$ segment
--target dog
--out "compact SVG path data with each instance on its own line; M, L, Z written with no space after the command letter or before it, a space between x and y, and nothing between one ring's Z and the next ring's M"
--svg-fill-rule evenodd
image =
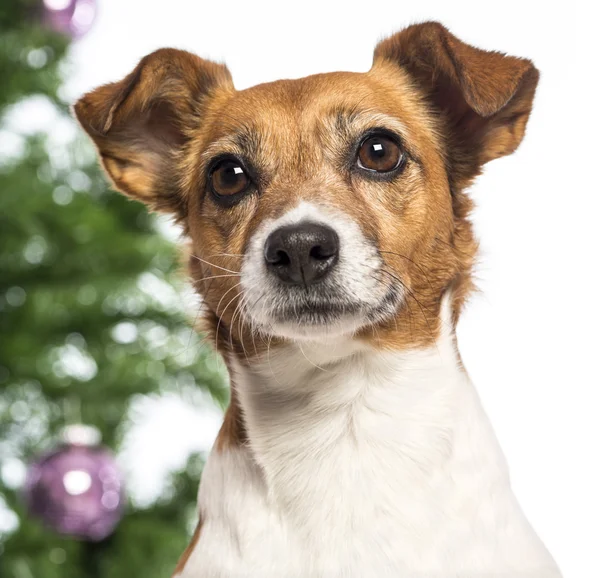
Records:
M175 218L190 242L189 272L205 309L203 326L228 365L232 398L199 485L199 525L173 576L180 578L339 578L344 577L459 578L558 578L559 569L523 514L513 494L504 457L458 354L455 335L457 320L472 288L477 245L468 216L473 204L465 192L486 162L514 152L524 137L539 75L531 61L479 49L460 41L438 22L412 25L376 45L372 68L366 73L328 73L295 80L281 80L236 92L227 67L176 49L161 49L145 57L125 79L87 93L73 107L78 120L94 141L105 170L117 190Z

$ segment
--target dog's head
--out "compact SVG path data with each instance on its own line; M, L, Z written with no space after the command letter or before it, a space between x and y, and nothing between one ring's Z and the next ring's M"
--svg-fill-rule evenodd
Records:
M342 334L397 348L422 346L436 338L441 296L452 287L455 316L471 286L471 271L477 247L467 217L471 204L463 192L486 162L514 151L522 140L539 75L530 61L477 49L458 40L438 23L423 23L405 29L376 46L373 67L366 73L331 73L295 80L283 80L236 92L227 68L182 51L166 49L148 55L122 82L106 85L83 97L75 106L76 116L97 145L102 162L117 189L157 210L171 212L183 225L192 245L191 273L216 328L234 349L260 333L274 339L315 340ZM254 338L248 353L262 346Z

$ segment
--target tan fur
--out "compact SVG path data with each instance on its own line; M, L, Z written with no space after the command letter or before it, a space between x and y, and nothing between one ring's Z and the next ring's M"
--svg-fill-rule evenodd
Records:
M376 46L373 68L365 74L335 73L275 82L236 92L226 68L177 50L159 51L145 58L129 77L88 94L74 107L79 120L97 144L106 169L117 188L159 210L171 211L183 224L191 242L189 271L207 312L203 323L227 361L233 356L242 364L251 363L254 356L281 343L279 339L264 340L253 335L240 310L239 270L250 237L264 219L280 217L301 199L336 206L361 225L364 235L378 246L390 282L404 285L408 298L395 317L356 335L382 349L404 349L432 345L438 334L440 297L452 286L454 323L473 285L472 272L477 246L468 217L472 204L464 191L488 161L514 151L523 138L539 74L530 61L476 49L461 42L438 23L424 23L407 28ZM402 176L390 182L365 179L346 168L344 155L367 128L392 123L401 136L409 159ZM222 152L248 157L257 173L258 191L227 210L213 202L205 190L209 161ZM246 442L242 411L233 385L231 402L215 450Z

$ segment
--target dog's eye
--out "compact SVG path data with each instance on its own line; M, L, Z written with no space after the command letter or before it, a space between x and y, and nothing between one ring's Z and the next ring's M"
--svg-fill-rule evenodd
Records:
M399 167L403 159L403 154L398 144L391 138L385 135L373 135L364 140L359 149L357 162L359 167L366 170L380 172L389 172L394 170Z
M242 194L247 190L251 182L248 175L240 162L234 159L224 159L216 164L216 166L211 170L210 177L210 185L213 192L217 197L230 197Z

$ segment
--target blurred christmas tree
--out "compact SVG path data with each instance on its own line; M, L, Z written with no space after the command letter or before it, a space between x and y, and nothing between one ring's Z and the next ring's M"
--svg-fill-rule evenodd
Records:
M169 575L187 542L201 465L199 456L190 459L187 468L173 476L158 499L143 507L132 499L114 535L96 546L59 536L27 515L20 493L25 465L56 442L58 433L70 419L99 428L104 444L118 451L128 428L128 412L133 401L147 395L176 395L195 405L201 403L199 392L208 390L220 404L227 396L222 375L213 355L192 336L181 301L176 249L157 229L156 222L142 206L107 190L105 181L96 165L90 143L75 128L66 105L60 98L61 76L69 39L43 24L43 0L1 0L0 11L0 265L0 576L4 578L133 578L164 578ZM56 116L52 132L21 135L6 119L32 99Z

